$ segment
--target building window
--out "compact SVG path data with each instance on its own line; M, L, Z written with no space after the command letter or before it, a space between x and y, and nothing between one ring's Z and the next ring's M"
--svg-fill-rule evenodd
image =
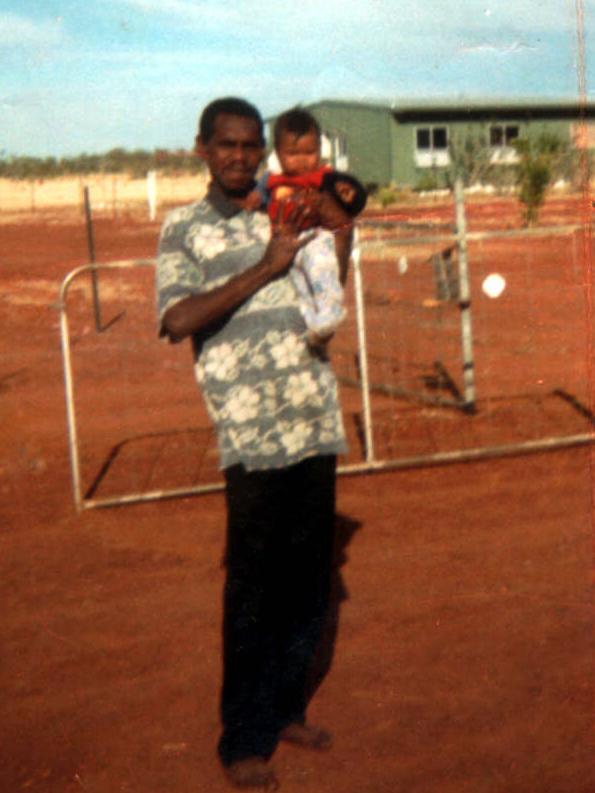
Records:
M417 149L425 151L431 149L431 129L417 129Z
M492 150L491 161L494 163L509 164L517 162L518 156L513 144L519 137L519 129L518 125L494 124L489 127L489 145Z
M446 127L428 127L426 128L419 128L416 130L417 138L417 149L421 151L428 151L426 150L439 151L448 149L448 136Z
M323 160L329 163L334 167L340 170L347 170L349 166L349 161L347 147L347 140L346 136L335 132L323 131L321 138L321 156Z
M519 127L516 125L491 125L489 132L490 147L511 147L513 143L519 136Z
M333 147L331 134L323 131L321 135L321 157L326 163L332 161Z
M433 127L421 127L416 129L416 146L415 159L417 167L447 166L450 162L448 150L448 131L446 126L435 126Z
M336 153L338 157L346 157L348 152L347 151L347 141L345 137L341 135L337 135L335 138L335 145Z

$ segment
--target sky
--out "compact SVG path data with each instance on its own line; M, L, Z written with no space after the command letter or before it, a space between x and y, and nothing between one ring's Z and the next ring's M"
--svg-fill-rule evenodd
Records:
M349 99L392 102L404 99L472 100L479 98L526 98L573 99L579 95L579 51L577 33L577 7L584 23L586 59L583 82L590 102L595 98L595 36L595 0L289 0L46 0L0 0L0 155L63 156L103 152L115 147L191 149L201 108L216 96L237 95L253 101L266 118L298 103L306 104L322 99Z

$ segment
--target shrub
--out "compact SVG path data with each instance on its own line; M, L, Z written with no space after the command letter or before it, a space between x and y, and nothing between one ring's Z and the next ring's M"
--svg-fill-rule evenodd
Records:
M392 185L387 185L378 189L375 196L383 209L396 202L398 198L398 194L396 188Z
M422 172L419 176L414 189L417 192L429 192L444 188L444 179L441 179L435 167Z
M519 190L519 200L525 206L524 219L527 226L534 224L537 220L539 212L545 198L546 191L551 182L560 176L568 158L568 148L558 136L545 132L534 138L520 138L515 143L515 147L519 155L519 161L516 167L517 186Z

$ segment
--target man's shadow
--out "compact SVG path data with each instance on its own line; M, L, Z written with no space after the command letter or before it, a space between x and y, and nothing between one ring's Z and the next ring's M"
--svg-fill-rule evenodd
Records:
M348 599L349 595L342 577L341 569L348 559L346 552L347 547L356 531L361 528L362 523L354 518L338 513L335 517L335 533L331 576L329 608L327 618L317 650L307 686L307 701L310 702L331 668L333 660L338 629L341 604Z

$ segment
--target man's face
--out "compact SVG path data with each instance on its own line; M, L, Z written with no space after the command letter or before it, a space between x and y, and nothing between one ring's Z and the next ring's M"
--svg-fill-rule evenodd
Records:
M206 143L197 138L197 153L207 164L212 178L230 198L243 197L252 189L256 171L264 155L264 149L257 122L253 119L221 112L215 119L213 135Z

